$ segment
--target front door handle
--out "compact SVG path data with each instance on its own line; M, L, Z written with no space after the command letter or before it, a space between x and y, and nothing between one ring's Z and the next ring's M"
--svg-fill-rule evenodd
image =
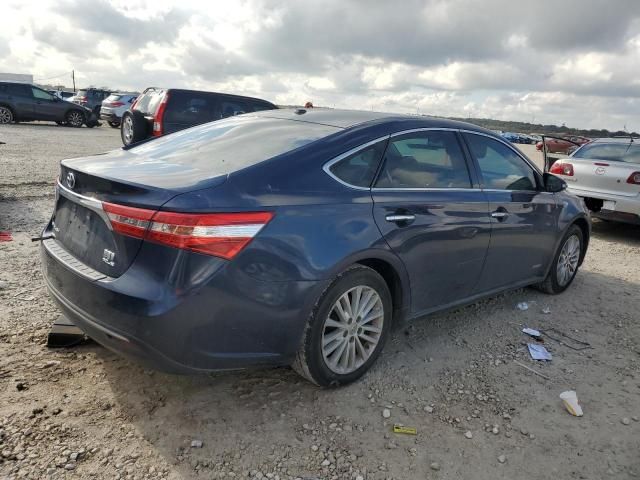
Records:
M494 218L498 219L500 221L504 220L509 215L507 212L503 211L495 211L491 213L491 217Z
M415 219L415 215L411 214L391 214L384 217L387 221L396 223L401 222L413 222Z

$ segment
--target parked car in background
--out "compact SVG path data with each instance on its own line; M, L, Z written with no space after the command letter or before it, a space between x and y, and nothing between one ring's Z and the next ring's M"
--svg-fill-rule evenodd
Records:
M65 101L36 86L24 83L6 82L0 82L0 124L5 124L13 122L42 121L53 121L61 125L67 125L80 128L83 124L89 127L97 126L97 117L92 111L85 107Z
M164 370L184 373L267 365L291 365L315 385L336 386L352 382L365 373L379 356L393 324L466 303L507 290L533 284L546 293L558 294L570 286L586 253L590 234L589 213L581 200L565 191L566 183L553 175L541 173L521 152L499 136L474 125L444 119L313 108L264 111L219 120L106 154L63 161L57 183L57 201L51 220L42 233L41 259L47 287L65 316L95 340L128 357ZM222 104L241 100L215 97Z
M106 98L102 103L100 114L100 118L107 121L108 124L113 128L119 128L120 126L122 117L125 111L129 109L136 99L139 93L135 92L136 93L113 93Z
M90 88L86 89L81 89L72 97L68 100L88 108L94 112L98 117L100 114L100 110L103 100L109 96L111 92L105 90L94 88Z
M533 143L532 139L528 135L519 133L509 132L500 132L501 136L507 140L512 143L529 144Z
M121 136L123 144L127 146L153 136L159 136L177 131L197 125L244 113L266 110L277 109L275 105L262 99L219 93L201 91L177 89L165 89L152 87L146 89L137 99L129 111L125 112L122 117Z
M631 139L613 138L603 138L581 146L569 158L557 160L549 171L567 181L569 191L583 198L586 205L594 216L604 219L636 224L640 224L640 144Z
M551 153L561 153L567 155L571 153L576 146L575 143L582 145L591 142L591 139L580 136L566 136L567 141L557 138L545 138L545 142L547 146L547 151ZM536 150L541 151L543 147L542 140L536 144Z
M48 92L57 97L63 100L68 100L76 94L73 92L58 90L48 90Z

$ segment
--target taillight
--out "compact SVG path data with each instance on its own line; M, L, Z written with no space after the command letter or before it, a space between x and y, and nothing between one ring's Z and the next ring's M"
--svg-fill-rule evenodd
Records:
M117 101L116 102L112 102L109 104L107 104L111 107L119 107L125 105L123 102Z
M561 163L557 162L553 164L549 172L553 174L558 174L566 176L573 176L574 172L573 165L569 163Z
M156 211L119 205L103 202L103 208L109 217L113 230L121 234L137 238L143 239L149 226L151 219Z
M273 217L272 212L211 213L203 214L164 212L128 207L103 202L103 207L110 218L113 230L122 234L152 242L177 248L220 257L230 260L243 249Z
M169 96L168 92L165 93L163 98L155 113L154 117L153 128L153 132L152 132L154 136L159 136L163 135L163 116L165 111Z
M627 182L627 183L631 184L640 185L640 172L634 172L628 177Z
M78 101L81 103L87 103L87 98L86 96L84 97L78 97Z

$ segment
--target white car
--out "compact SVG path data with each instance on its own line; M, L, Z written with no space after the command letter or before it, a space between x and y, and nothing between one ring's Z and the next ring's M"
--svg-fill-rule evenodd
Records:
M112 128L119 128L123 114L130 108L135 101L139 93L111 93L102 103L100 111L100 118L107 121Z
M627 223L640 224L640 139L622 138L603 138L581 146L567 158L558 159L552 166L549 172L560 177L566 181L570 192L583 198L586 205L595 217Z

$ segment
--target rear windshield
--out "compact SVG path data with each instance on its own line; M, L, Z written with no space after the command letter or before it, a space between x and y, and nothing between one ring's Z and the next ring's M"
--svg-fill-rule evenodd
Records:
M77 95L80 96L87 96L87 90L78 90Z
M160 90L161 91L151 91L141 95L140 96L135 106L135 110L140 112L146 115L153 115L161 102L164 95L164 91Z
M574 155L577 158L617 161L632 163L640 163L640 145L629 143L592 143L584 146L575 152Z
M193 169L201 170L207 177L230 173L287 152L341 130L336 127L311 123L251 116L238 116L194 127L171 134L130 149L131 153L148 157L154 161L160 161L172 164L188 165Z
M120 95L115 95L113 94L106 98L108 99L105 100L112 102L120 100L123 97Z

